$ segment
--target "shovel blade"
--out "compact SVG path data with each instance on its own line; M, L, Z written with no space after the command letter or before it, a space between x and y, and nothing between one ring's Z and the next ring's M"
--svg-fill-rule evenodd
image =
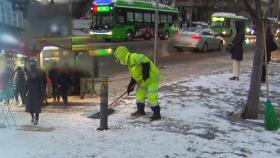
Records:
M89 118L96 119L100 119L100 112L98 112L93 114L92 114L87 117ZM108 112L108 115L110 115L114 113L116 111L112 108L109 108L107 112Z

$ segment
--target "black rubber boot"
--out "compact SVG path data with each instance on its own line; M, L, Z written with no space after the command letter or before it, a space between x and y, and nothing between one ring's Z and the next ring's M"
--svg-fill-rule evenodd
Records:
M146 115L145 114L145 109L144 111L145 107L145 104L143 103L137 103L137 111L136 111L130 115L132 116L130 117L138 117Z
M159 120L161 119L160 108L159 104L158 106L152 107L151 108L153 112L153 114L150 118L150 121L154 121Z
M30 113L31 115L31 123L34 123L34 113Z
M35 117L34 125L37 125L38 123L39 117L39 113L37 113L36 112Z

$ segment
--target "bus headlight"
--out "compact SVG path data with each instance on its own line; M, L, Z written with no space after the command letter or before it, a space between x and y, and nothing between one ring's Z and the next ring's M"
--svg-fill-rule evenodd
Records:
M90 31L89 34L92 35L112 35L112 31L106 32L98 32Z
M94 35L94 33L91 29L89 32L90 35Z
M106 34L108 35L112 35L112 31L110 31Z

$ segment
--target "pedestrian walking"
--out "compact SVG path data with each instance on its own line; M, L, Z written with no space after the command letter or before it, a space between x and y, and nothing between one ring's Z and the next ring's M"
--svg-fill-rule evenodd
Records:
M146 97L153 113L152 117L150 117L151 122L152 121L161 119L160 108L158 98L158 91L160 82L162 78L160 71L150 59L142 54L135 53L131 53L126 47L120 45L116 50L114 54L117 59L123 65L127 65L131 78L127 88L127 92L128 94L134 90L135 86L137 86L136 94L136 98L137 110L130 115L133 117L145 116L145 102Z
M65 64L60 70L60 71L57 78L57 84L59 95L58 99L59 101L61 96L62 97L64 106L65 108L68 104L68 93L70 89L72 84L70 76L68 70L68 66Z
M278 49L278 47L274 41L274 39L271 29L268 27L266 30L265 38L266 40L266 47L267 55L267 59L268 65L271 60L271 52L272 52ZM263 58L262 73L262 79L261 77L262 83L264 83L266 82L266 70L265 55Z
M43 102L43 94L44 96L43 89L43 83L40 72L36 69L36 63L35 61L31 61L30 66L30 70L28 71L26 84L25 87L26 101L25 99L26 107L26 112L30 113L31 117L31 122L35 124L33 125L37 125L39 120L39 113L41 113L41 109Z
M17 67L16 71L15 72L14 78L13 78L15 86L15 99L17 104L19 104L19 95L21 99L21 105L22 107L25 103L24 87L25 85L26 80L24 71L23 70L21 67Z
M233 74L233 77L230 78L230 80L239 80L240 67L240 63L243 59L243 43L245 39L245 23L242 21L237 21L235 27L236 25L236 34L232 42L233 46L231 50L230 50L232 62L233 64L232 70Z
M58 71L57 65L54 63L48 73L48 76L51 81L52 93L53 101L58 101L59 94L58 93L57 83Z

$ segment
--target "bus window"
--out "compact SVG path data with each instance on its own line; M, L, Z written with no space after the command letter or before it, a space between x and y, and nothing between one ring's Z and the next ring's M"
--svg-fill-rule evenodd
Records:
M124 17L125 16L118 16L118 23L124 23L125 22Z
M127 12L127 21L130 22L134 22L134 16L133 12Z
M143 13L137 13L136 11L135 16L135 21L138 22L142 22L143 20Z
M170 15L168 15L168 22L169 26L172 26L173 22L173 17Z
M226 19L225 22L224 28L225 27L227 28L230 27L230 22L231 20L230 19Z
M217 22L212 22L211 25L213 27L223 28L224 26L224 22L216 21Z
M144 21L150 23L151 21L151 14L149 13L144 13Z
M112 27L112 18L111 14L104 14L96 15L98 14L94 15L93 14L92 21L92 28L95 29L111 29Z
M117 15L114 16L117 16L116 21L116 23L123 24L125 23L125 14L123 10L119 9L118 10Z
M155 14L152 14L152 22L155 22Z
M167 23L167 16L165 15L160 15L160 23Z

